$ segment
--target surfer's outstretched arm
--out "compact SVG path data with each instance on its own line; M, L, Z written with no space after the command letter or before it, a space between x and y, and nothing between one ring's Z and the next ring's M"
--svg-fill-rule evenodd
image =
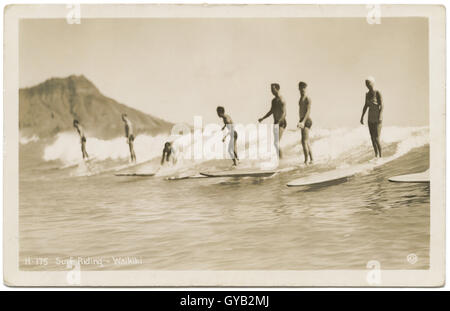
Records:
M229 131L227 131L227 132L224 136L222 140L222 142L225 142L226 139L229 134Z
M273 109L271 106L271 108L262 118L258 119L258 122L261 122L268 117L273 114Z

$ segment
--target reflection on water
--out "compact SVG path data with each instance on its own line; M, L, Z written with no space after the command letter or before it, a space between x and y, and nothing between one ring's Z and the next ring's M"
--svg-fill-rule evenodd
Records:
M429 219L430 187L426 184L391 183L386 179L390 176L423 171L428 168L428 146L417 149L364 175L351 178L347 181L319 187L289 188L286 183L305 174L304 170L280 173L270 178L211 178L171 181L160 178L118 178L108 174L86 177L69 178L61 177L35 181L36 170L31 169L20 175L20 268L28 270L51 269L66 269L51 260L47 267L24 265L24 258L31 256L46 256L51 258L73 256L135 256L142 259L142 264L116 265L104 262L103 267L88 264L82 269L151 269L174 270L180 269L225 270L248 269L304 270L315 269L364 269L369 260L379 260L383 269L427 269L429 265ZM418 255L418 262L413 265L406 261L406 256L412 253Z

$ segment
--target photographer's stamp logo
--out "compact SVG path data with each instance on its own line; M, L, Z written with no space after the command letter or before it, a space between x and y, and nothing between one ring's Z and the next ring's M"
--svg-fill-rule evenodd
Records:
M71 258L67 261L66 267L71 270L67 272L66 276L66 280L69 285L81 285L81 266L79 262Z
M69 4L65 7L70 10L69 11L66 16L66 20L68 24L80 24L81 22L81 11L80 4Z
M410 254L408 254L406 258L408 262L409 263L413 265L417 263L418 261L418 256L416 254L412 253Z
M367 16L366 17L367 23L371 25L376 24L381 24L381 10L380 5L367 5L366 7L368 10Z
M367 269L370 269L367 274L366 276L366 280L369 285L380 285L381 283L381 265L379 261L375 260L371 260L366 264Z

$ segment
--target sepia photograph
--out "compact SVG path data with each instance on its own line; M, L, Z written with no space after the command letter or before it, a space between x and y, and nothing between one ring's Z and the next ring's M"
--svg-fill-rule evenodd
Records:
M13 5L5 8L4 121L4 282L11 286L443 286L445 274L445 8L435 5L246 5Z

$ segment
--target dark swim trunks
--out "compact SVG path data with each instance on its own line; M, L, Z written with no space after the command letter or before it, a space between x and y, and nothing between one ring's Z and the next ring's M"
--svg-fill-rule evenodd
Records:
M85 143L86 142L86 138L83 136L81 139L82 144L84 142Z
M278 124L280 128L284 128L284 130L287 126L287 124L286 119L284 119L280 121L279 122Z
M309 117L305 122L305 127L310 129L312 126L312 121Z
M132 133L129 137L129 142L133 142L135 138L133 134Z

